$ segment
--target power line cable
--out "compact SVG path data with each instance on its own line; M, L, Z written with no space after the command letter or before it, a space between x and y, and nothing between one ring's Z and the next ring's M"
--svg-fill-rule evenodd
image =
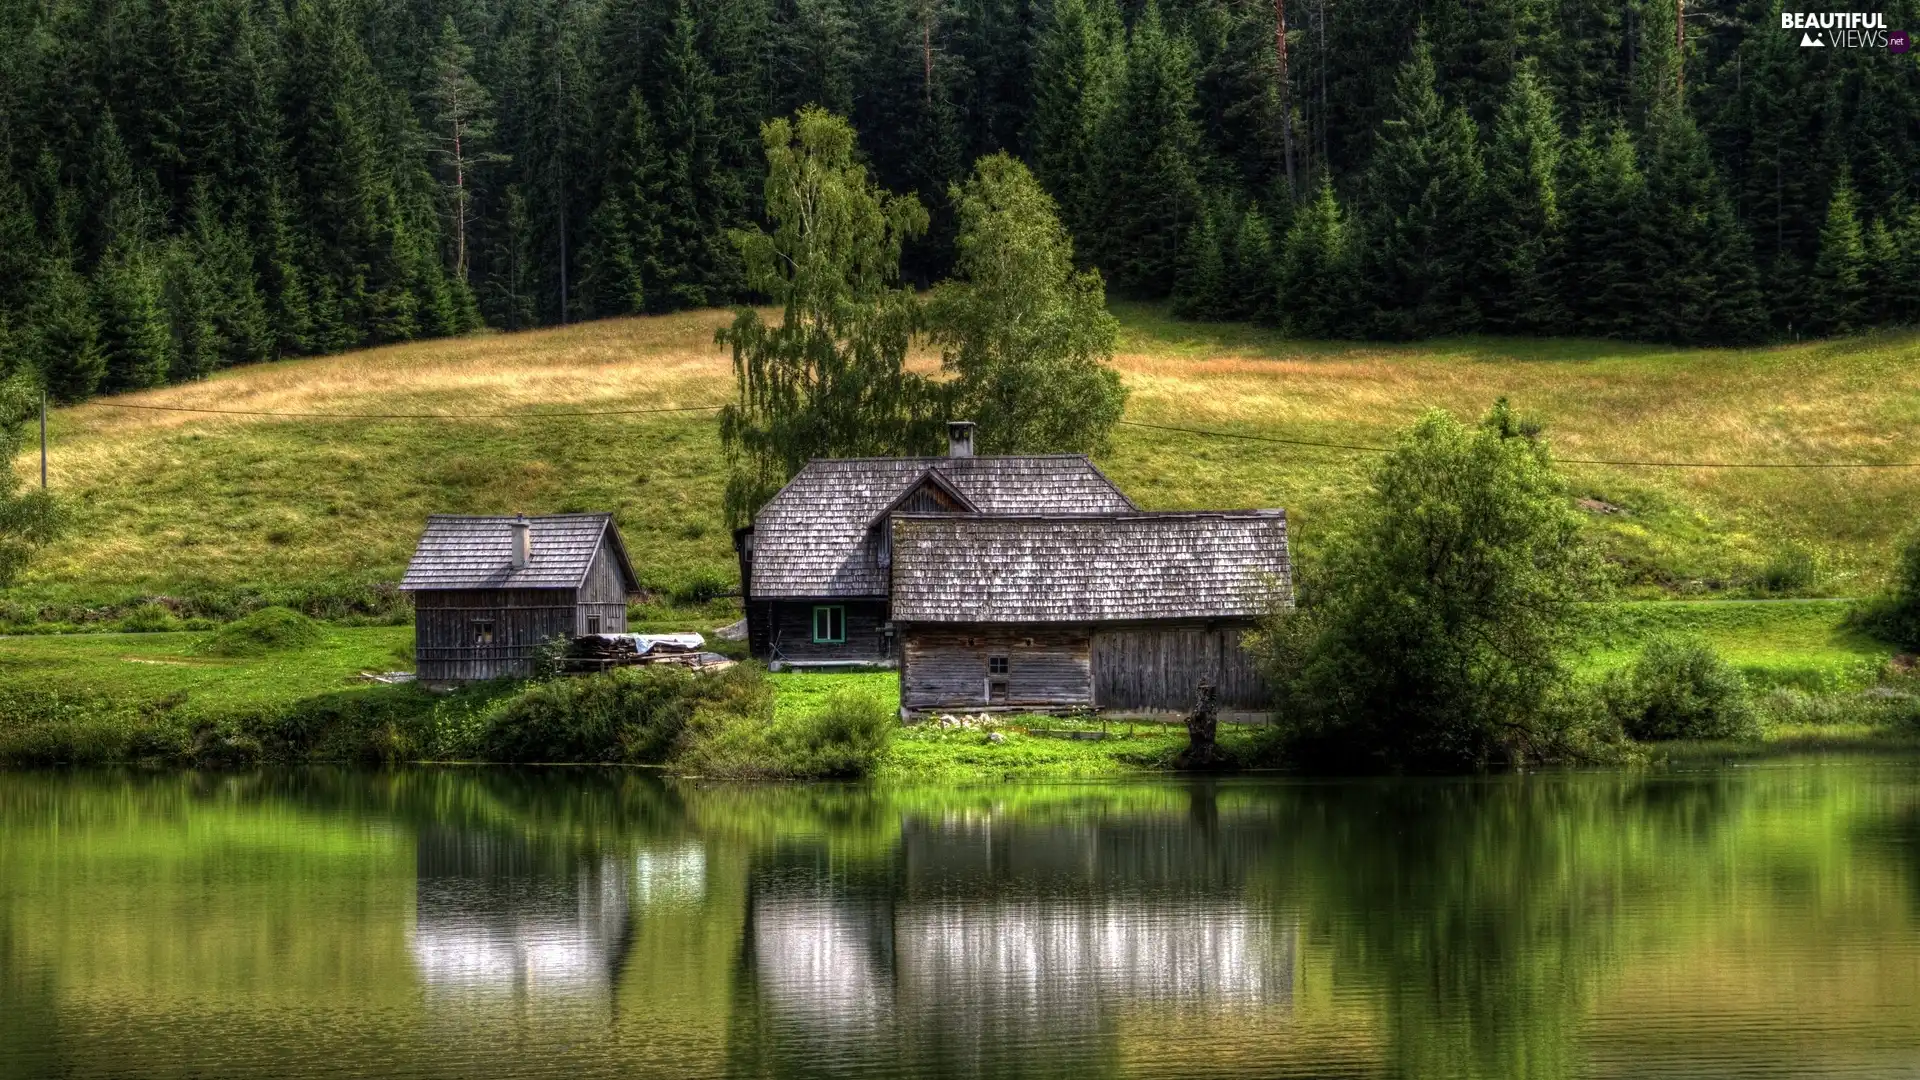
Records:
M213 409L111 402L95 400L81 403L111 408L210 415L319 419L430 420L565 418L662 414L720 410L724 405L612 410L540 411L485 413L346 413Z
M1555 463L1633 467L1722 469L1839 469L1920 468L1920 462L1877 462L1849 463L1819 462L1741 462L1727 463L1568 458L1555 456ZM1122 420L1122 425L1163 431L1286 445L1378 453L1390 452L1392 447L1283 438L1232 432L1226 432Z

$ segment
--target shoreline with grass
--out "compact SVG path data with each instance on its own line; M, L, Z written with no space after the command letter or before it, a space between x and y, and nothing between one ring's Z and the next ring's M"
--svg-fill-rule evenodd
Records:
M869 779L879 782L979 783L1012 780L1076 780L1169 774L1188 737L1182 724L1157 719L935 716L905 727L897 722L898 684L894 672L768 674L749 661L715 677L641 668L540 682L481 684L446 695L362 678L410 662L411 627L321 624L280 608L210 630L0 638L0 767L143 764L154 767L222 768L331 762L382 766L416 762L632 764L697 777L753 779ZM1746 738L1650 742L1622 763L1666 767L1811 754L1920 752L1920 700L1887 682L1898 660L1891 648L1847 626L1848 601L1742 602L1618 603L1574 672L1595 687L1633 663L1644 640L1704 641L1739 678L1758 725ZM1221 745L1242 769L1289 768L1274 756L1268 729L1222 725Z

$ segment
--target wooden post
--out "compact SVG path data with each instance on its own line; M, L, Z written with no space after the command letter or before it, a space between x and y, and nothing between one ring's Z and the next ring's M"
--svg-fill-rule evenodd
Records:
M40 479L43 492L48 488L48 471L47 462L48 452L47 429L47 394L43 388L40 405Z

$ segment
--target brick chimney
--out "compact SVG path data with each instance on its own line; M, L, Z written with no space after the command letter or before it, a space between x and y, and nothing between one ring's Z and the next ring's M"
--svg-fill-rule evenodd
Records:
M522 513L511 524L512 534L511 565L516 571L528 567L531 555L531 532L529 520Z
M965 458L974 456L974 438L976 426L972 421L950 421L947 426L949 438L949 458Z

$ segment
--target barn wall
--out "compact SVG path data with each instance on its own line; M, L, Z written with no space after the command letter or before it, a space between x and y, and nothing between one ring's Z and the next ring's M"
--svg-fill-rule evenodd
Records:
M891 657L891 637L886 631L888 623L888 604L882 598L820 601L820 603L843 606L846 617L846 641L840 645L812 643L813 610L817 603L811 601L756 601L749 607L749 639L754 637L753 608L760 609L765 651L755 641L755 655L768 659L790 661L877 661Z
M415 592L417 677L424 682L466 681L530 675L533 653L542 642L554 636L572 636L577 617L574 589L505 589L501 590L438 590ZM473 644L473 621L490 619L494 624L491 646Z
M902 705L909 710L994 706L1058 708L1092 704L1089 631L1083 627L956 626L910 625L902 628ZM996 655L1008 657L1006 701L988 701L989 658Z
M1186 627L1145 625L1136 627L1100 629L1092 637L1094 696L1098 707L1109 709L1189 710L1195 702L1198 684L1204 679L1215 686L1219 703L1223 708L1264 709L1270 705L1270 690L1251 656L1240 645L1247 626Z
M589 569L580 592L574 634L579 635L587 633L587 619L591 614L601 616L601 633L625 633L627 628L627 609L625 587L617 562L608 544L604 540Z

